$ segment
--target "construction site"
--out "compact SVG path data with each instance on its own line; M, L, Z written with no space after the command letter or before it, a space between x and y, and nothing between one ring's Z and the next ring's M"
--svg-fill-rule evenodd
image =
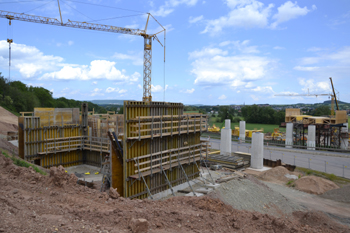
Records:
M224 128L209 127L207 114L185 112L183 103L153 101L151 92L152 68L152 41L156 40L163 46L165 60L165 35L163 45L156 35L167 31L149 12L145 29L141 30L84 22L70 21L63 23L60 9L61 20L0 10L0 17L10 21L16 20L43 24L140 36L144 37L143 66L143 92L142 101L124 100L122 115L110 110L103 114L90 110L88 102L83 102L80 108L33 107L32 111L22 112L17 116L0 106L0 232L232 232L350 232L350 186L348 118L346 112L338 109L330 116L318 117L303 115L299 109L286 109L285 122L280 126L286 128L286 133L275 130L274 135L264 133L264 129L246 130L246 122L242 120L237 128L231 129L231 119L226 119ZM343 175L336 175L310 168L311 158L317 160L317 156L343 162ZM147 26L150 19L154 19L162 29L159 33L148 34ZM295 163L296 155L309 159L309 169ZM283 160L283 153L293 153L294 163ZM271 158L271 151L278 151L282 158ZM218 140L204 135L210 132L220 136ZM245 147L249 151L242 151L238 146ZM12 40L8 40L10 53Z

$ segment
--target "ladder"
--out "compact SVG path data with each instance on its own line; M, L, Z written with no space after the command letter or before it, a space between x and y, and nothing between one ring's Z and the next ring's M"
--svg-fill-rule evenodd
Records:
M100 192L103 192L107 190L110 186L111 182L111 174L110 157L111 156L107 155L105 157L105 162L102 163L101 174L103 175L102 178L102 182Z

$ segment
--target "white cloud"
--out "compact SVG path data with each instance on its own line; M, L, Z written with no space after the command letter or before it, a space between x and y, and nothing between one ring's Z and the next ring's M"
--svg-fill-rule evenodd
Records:
M99 82L95 81L91 83L94 85L98 85L96 84Z
M104 96L103 92L102 94L102 89L96 88L91 92L90 96L93 96L91 97L96 96Z
M250 96L254 101L258 101L261 100L261 97L254 95L250 95Z
M314 71L319 69L321 67L315 67L317 66L311 67L295 66L293 69L301 71Z
M39 79L47 79L70 80L81 80L100 79L104 79L116 81L120 82L124 82L137 80L135 77L138 73L131 76L126 75L124 70L121 71L115 68L115 62L104 60L95 60L90 63L90 66L84 65L80 65L64 64L62 70L46 73Z
M105 92L108 93L117 92L115 93L123 94L127 92L127 90L123 89L116 88L110 87L108 87Z
M284 50L285 48L284 47L276 46L274 47L273 48L273 49L278 50Z
M227 5L231 10L228 14L217 19L212 20L208 20L206 27L202 33L206 33L215 34L222 31L224 28L229 27L252 28L254 27L263 28L268 26L268 18L272 9L274 5L270 4L267 6L260 2L255 0L226 0Z
M133 65L137 65L142 66L143 64L143 56L142 52L135 54L127 54L117 53L117 52L111 57L113 58L123 60L131 60Z
M305 57L301 59L301 64L305 65L316 64L325 61L331 61L346 65L350 64L350 46L345 46L347 47L344 47L335 52L331 53L321 53L317 56L313 57Z
M306 7L301 8L301 7L298 6L297 2L294 3L290 1L288 1L276 9L279 11L271 18L275 20L276 21L271 24L271 28L274 29L280 24L289 20L294 19L300 16L303 16L310 12L310 10ZM314 6L313 4L312 9L315 10L316 8L315 4Z
M188 89L184 91L180 91L180 92L190 94L192 94L195 90L193 87L192 89Z
M201 58L206 57L210 57L218 55L226 55L229 53L226 51L224 51L218 48L212 48L206 47L199 51L190 52L189 55L189 59Z
M74 42L72 41L68 41L68 45L70 46L74 44Z
M12 43L12 65L13 69L18 70L24 78L29 78L39 75L46 71L50 71L56 68L59 63L63 62L63 58L58 56L45 55L34 46L29 46L22 44ZM8 60L8 43L4 40L0 40L0 63L5 69L4 64L7 68Z
M163 87L159 85L153 86L155 85L151 85L151 92L153 93L154 91L154 93L158 92L162 92L163 91Z
M139 84L137 85L139 89L142 89L142 86Z
M23 77L28 78L48 79L65 80L80 80L103 79L112 80L122 82L132 82L137 81L140 76L140 74L136 72L130 76L126 74L125 70L120 71L115 66L115 62L104 60L95 60L90 62L90 65L80 65L63 63L64 59L61 57L50 55L45 55L35 47L22 44L13 43L12 56L13 54L12 64L13 68L19 72ZM8 61L8 43L3 39L0 43L0 63L3 67Z
M323 50L322 48L316 47L312 47L306 50L309 52L317 52Z
M151 14L155 16L158 16L165 17L174 11L176 6L183 5L192 6L196 5L196 4L198 0L167 0L164 5L160 6L158 10L156 11L151 11Z
M222 95L217 99L223 100L227 98L226 95L222 94L224 95Z
M257 86L256 88L252 89L252 91L266 93L270 93L268 92L273 93L274 93L274 92L271 86Z
M196 55L202 55L200 56L194 56L191 52L189 55L190 58L196 58L192 63L192 68L191 73L196 76L194 83L198 85L227 85L234 88L239 87L251 88L254 86L251 81L263 79L270 68L271 70L271 64L275 62L269 58L244 54L233 56L224 56L228 53L223 53L222 50L213 48L209 50L205 48L200 51L196 51ZM211 51L220 51L214 53Z
M211 35L215 35L220 32L225 28L229 27L240 28L266 28L275 29L278 25L282 23L306 14L311 11L307 7L301 8L297 4L297 2L293 3L288 1L283 4L277 9L277 13L273 15L272 19L274 22L269 26L271 18L271 13L274 7L274 4L269 4L265 6L264 3L257 0L226 0L226 3L230 11L227 15L220 17L216 19L206 21L206 26L202 33L210 33ZM312 10L316 10L316 6L312 5Z
M302 78L300 78L298 79L299 85L303 86L302 87L302 91L306 92L310 92L310 94L326 94L330 93L331 89L330 84L328 81L320 82L316 82L312 79L306 80Z
M106 93L109 93L117 91L116 90L116 88L109 87L106 89Z
M192 17L192 15L189 19L189 23L192 24L203 20L204 16L203 18L203 15L196 17Z
M219 45L223 47L223 46L227 46L229 45L233 46L233 48L243 53L257 53L261 52L257 49L257 46L249 46L247 45L251 42L249 40L245 40L241 42L239 41L225 41L220 43Z

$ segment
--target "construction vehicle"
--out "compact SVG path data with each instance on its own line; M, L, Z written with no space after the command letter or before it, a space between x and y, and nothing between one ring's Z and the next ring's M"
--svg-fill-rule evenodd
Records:
M59 0L58 1L58 7L60 15L60 21L55 18L51 18L47 17L31 15L22 13L17 13L6 11L0 10L0 18L5 18L9 20L9 24L11 25L11 20L16 20L37 23L75 28L86 29L91 30L126 34L131 35L142 36L144 39L144 47L143 80L143 101L149 102L152 101L151 89L152 55L152 40L158 41L162 47L164 47L164 63L165 61L165 48L166 30L149 12L146 23L144 30L127 28L115 26L92 23L75 21L68 20L66 23L63 23ZM150 17L151 17L161 26L162 30L153 34L147 34L147 29ZM162 44L158 39L157 34L164 32L164 46ZM9 39L8 41L11 50L11 43L14 41Z
M209 126L208 129L209 130L207 131L216 133L220 132L220 128L215 126L215 125L214 123L212 127Z
M253 133L256 132L261 132L261 134L264 130L263 129L257 130L256 128L253 130L245 130L245 137L247 137L251 138ZM235 129L232 129L232 136L239 136L239 127L235 127Z

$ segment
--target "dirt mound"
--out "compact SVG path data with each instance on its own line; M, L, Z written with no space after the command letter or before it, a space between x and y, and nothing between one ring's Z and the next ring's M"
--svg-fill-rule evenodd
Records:
M65 171L64 167L60 165L59 167L51 167L50 170L50 176L49 183L51 183L58 187L62 187L68 185L75 185L78 179L74 174L72 174L68 175Z
M321 195L320 196L324 198L330 199L336 201L348 203L350 203L350 185L337 189L330 190L326 192Z
M301 191L313 194L322 194L327 191L340 188L340 187L333 182L320 177L312 176L305 176L295 181L295 188Z
M11 143L4 139L0 139L0 149L3 149L9 152L14 155L18 155L18 147L15 146Z
M131 200L120 197L116 199L110 198L107 194L71 183L68 175L64 176L62 167L50 170L50 177L40 175L27 168L20 168L12 164L12 161L0 154L0 232L130 232L136 224L135 219L147 224L148 232L346 232L348 229L320 213L309 213L311 217L305 219L303 215L277 218L266 214L235 209L219 200L208 197L174 197L163 201L143 200ZM319 221L314 216L323 216ZM38 177L36 181L33 182L34 177Z
M7 132L10 131L18 131L18 117L0 106L0 134L7 135Z
M299 174L297 173L291 172L284 167L283 166L279 166L277 167L276 167L266 171L259 175L259 177L261 180L273 182L283 184L287 183L287 182L292 179L285 176L288 175L295 175L297 178Z

